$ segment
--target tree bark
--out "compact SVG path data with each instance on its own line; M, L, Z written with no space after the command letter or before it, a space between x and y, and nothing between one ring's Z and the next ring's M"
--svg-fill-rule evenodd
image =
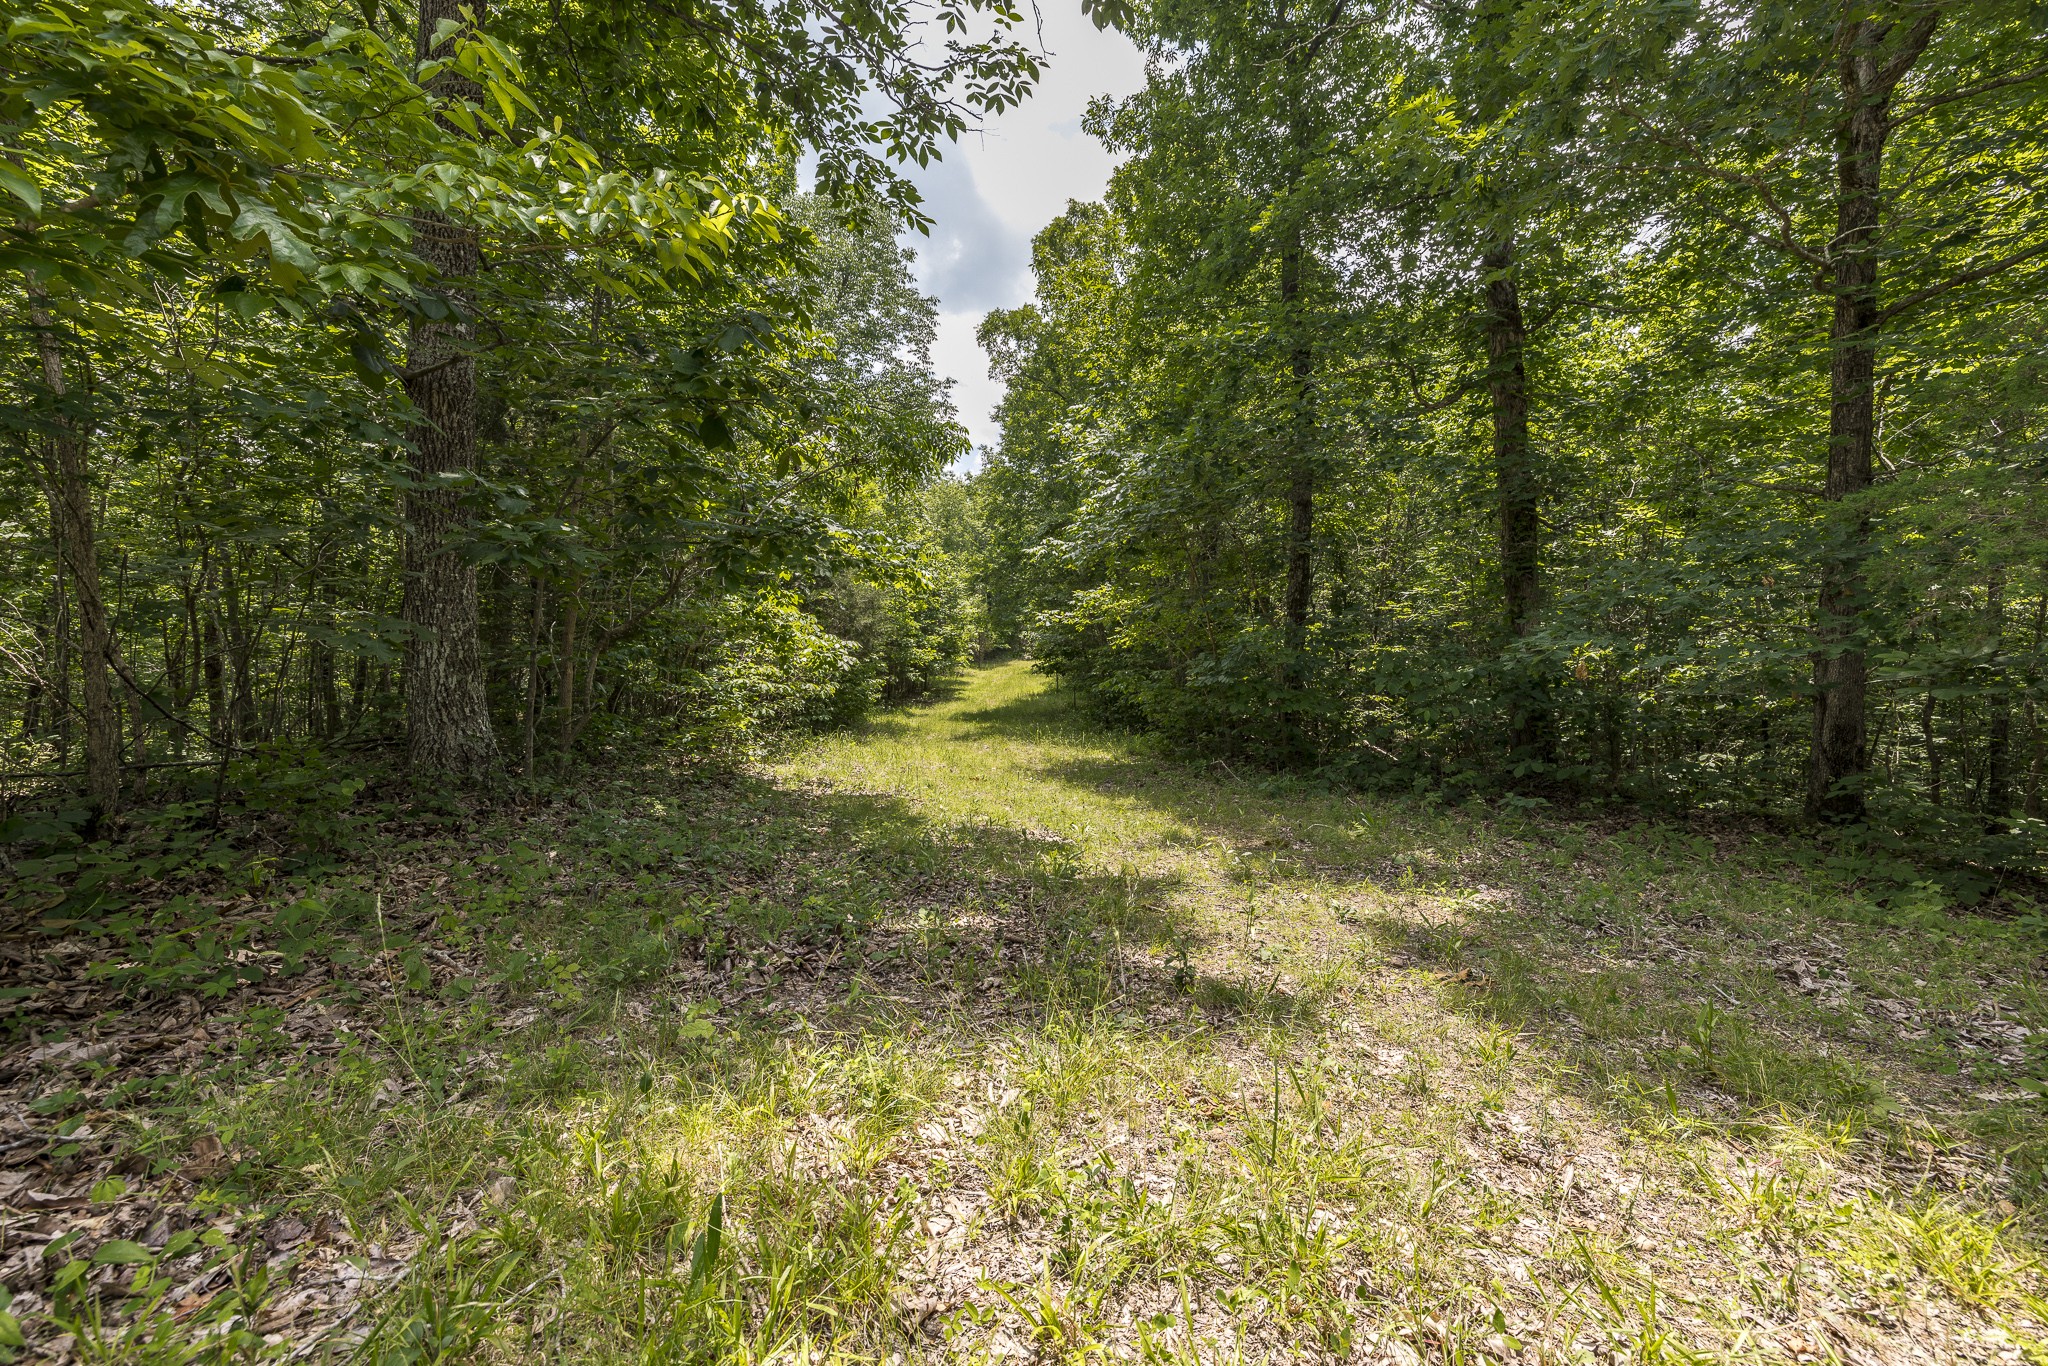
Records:
M477 572L459 551L469 518L455 483L475 469L477 411L470 289L480 263L477 235L436 212L421 212L412 220L415 252L434 273L428 284L444 311L438 319L416 313L410 329L405 388L418 416L413 431L413 484L406 496L405 579L402 616L408 628L404 675L408 755L413 769L476 778L496 772L500 757L489 714L479 636ZM434 40L439 21L463 19L457 0L422 0L416 53L422 62L443 53ZM428 82L427 89L445 97L474 97L473 84L444 71ZM471 11L481 20L483 4L475 3Z
M80 628L82 688L84 703L87 796L102 817L118 813L121 795L122 736L111 679L114 644L96 558L96 536L87 469L88 435L64 408L67 390L61 350L46 296L38 285L29 285L29 318L36 337L44 387L53 404L52 430L46 443L54 538L72 588Z
M189 639L182 629L174 637L167 621L163 629L164 684L169 693L168 710L179 717L187 716L189 699L185 692L187 674L185 662ZM173 759L185 758L187 729L173 724L167 734L167 747Z
M175 657L167 666L166 675L173 685L173 708L180 716L189 716L201 685L198 616L199 591L196 575L189 570L181 576L179 587L182 616ZM176 743L176 757L185 758L191 732L180 729Z
M255 646L242 599L241 582L236 572L235 553L231 547L221 555L222 611L230 687L227 705L228 722L225 733L231 746L240 747L253 738L257 727L252 669Z
M129 721L132 734L132 759L135 767L132 785L133 796L138 803L146 802L149 771L148 716L139 696L129 710Z
M530 574L531 609L528 640L522 732L522 776L530 781L534 775L537 716L540 691L540 649L544 624L545 595L540 577Z
M353 728L361 725L366 713L371 694L370 660L367 654L357 653L351 673L349 712L349 725Z
M1921 712L1921 729L1927 769L1927 795L1931 804L1938 807L1943 804L1944 794L1942 758L1938 745L1936 726L1937 701L1931 688L1924 694Z
M1288 698L1283 724L1284 740L1299 760L1310 758L1314 750L1307 695L1307 643L1313 602L1317 424L1313 350L1304 289L1305 247L1301 205L1297 202L1302 174L1312 154L1311 130L1306 107L1313 88L1307 68L1321 42L1315 40L1290 55L1286 95L1292 105L1282 186L1282 212L1287 215L1279 262L1280 315L1290 387L1286 446L1286 567L1282 598L1283 645L1282 684Z
M334 650L326 641L313 641L308 668L311 676L311 727L316 737L331 740L343 731Z
M43 690L42 676L38 674L27 681L19 725L19 734L24 739L31 739L39 731Z
M1861 622L1866 596L1863 568L1869 549L1870 522L1859 497L1872 484L1876 443L1875 366L1881 327L1879 299L1879 243L1883 153L1889 133L1891 93L1930 41L1938 15L1924 15L1892 46L1892 22L1861 18L1843 22L1837 34L1842 111L1837 122L1837 234L1830 248L1833 258L1829 441L1823 494L1830 507L1831 534L1821 568L1812 670L1815 705L1804 809L1811 820L1852 824L1864 819L1867 769L1867 669Z
M1290 466L1286 500L1288 513L1287 566L1283 600L1284 638L1291 684L1299 686L1302 676L1301 654L1305 648L1313 594L1313 545L1315 480L1313 465L1314 423L1313 360L1301 303L1302 249L1298 227L1283 250L1280 264L1280 291L1284 321L1288 329L1288 366L1293 389L1290 423Z
M2024 708L2028 734L2029 756L2027 789L2022 808L2024 816L2037 817L2041 814L2042 783L2044 759L2043 736L2031 679ZM2037 599L2034 624L2032 654L2028 670L2030 677L2039 667L2043 649L2044 634L2048 634L2048 592Z
M560 767L565 772L570 762L576 731L575 681L577 676L575 648L580 602L580 586L567 597L562 613L562 651L559 667L559 702L562 712L560 720L559 743Z
M1485 281L1483 296L1498 514L1498 557L1505 626L1511 643L1525 639L1534 626L1541 601L1541 487L1529 431L1525 353L1527 332L1514 273L1515 247L1510 239L1489 247L1482 259ZM1516 756L1546 763L1555 761L1555 734L1546 681L1531 670L1519 670L1510 685L1510 745Z
M48 731L58 739L60 753L58 767L65 767L64 755L68 748L69 720L69 617L62 562L60 558L52 567L47 595L49 621L42 676L32 682L23 722L23 735L28 737L42 729L40 705L46 690L50 699Z
M2011 701L2004 682L2004 576L2002 567L1993 567L1987 586L1987 612L1993 645L1991 665L1996 692L1987 698L1989 715L1983 810L1989 825L1995 828L2009 816L2011 805Z
M222 634L218 626L215 606L210 604L204 616L203 629L203 669L208 707L209 736L217 754L226 754L233 745L233 725L228 706L222 655Z

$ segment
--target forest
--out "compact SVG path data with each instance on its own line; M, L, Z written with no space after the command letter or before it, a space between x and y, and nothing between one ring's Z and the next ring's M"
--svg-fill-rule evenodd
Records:
M997 439L972 442L918 263L933 218L918 176L1021 109L1058 63L1043 11L1000 0L8 1L0 53L0 1335L0 1361L1340 1362L2048 1361L2048 995L2048 20L2021 1L1081 0L1078 31L1143 53L1142 88L1093 100L1080 131L1115 159L1101 198L1046 202L1024 301L980 318Z
M2035 866L2042 839L2041 292L2040 32L2026 8L1935 6L1893 18L1481 5L1456 15L1345 5L1272 14L1162 5L1114 15L1154 53L1145 90L1092 111L1090 132L1125 157L1103 204L1073 205L1034 244L1035 301L984 320L1004 436L965 489L945 473L967 451L929 352L934 322L895 237L923 217L897 168L1026 96L1039 59L998 12L994 37L926 62L905 15L676 17L672 34L595 12L577 24L510 12L472 32L459 16L271 14L228 50L177 10L25 12L10 38L9 265L22 282L7 427L7 780L97 814L229 779L237 762L299 766L402 738L408 767L467 779L561 769L607 732L666 728L680 747L726 757L926 693L946 669L997 646L1025 650L1106 717L1204 753L1371 786L1606 800L1873 827L1991 876Z
M1876 827L1989 869L2035 866L2042 834L2040 495L2044 317L2043 78L2040 17L2023 7L1471 6L1411 10L1346 3L1272 11L1153 4L1139 27L1157 55L1141 95L1093 110L1093 132L1127 156L1103 204L1073 205L1035 243L1036 301L989 317L980 334L1007 386L1002 446L977 484L991 543L990 618L1109 716L1215 754L1322 768L1367 783L1558 795Z
M1030 81L1032 57L1005 39L963 45L934 65L913 58L901 16L882 11L583 16L504 13L480 29L455 5L408 14L290 11L235 17L141 5L22 10L8 38L8 267L24 294L12 338L6 481L7 768L61 782L90 820L233 777L236 764L301 771L401 736L408 768L463 779L522 776L566 762L610 723L669 726L679 744L708 755L749 752L759 734L859 716L880 698L913 696L961 652L970 621L953 536L960 497L933 482L963 441L926 359L932 320L893 236L917 211L888 158L924 158L973 112L1002 110ZM864 91L886 96L888 113L856 113ZM803 155L814 187L794 190Z

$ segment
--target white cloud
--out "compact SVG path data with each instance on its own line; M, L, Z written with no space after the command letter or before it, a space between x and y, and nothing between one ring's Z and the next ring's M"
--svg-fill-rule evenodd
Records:
M1040 6L1044 45L1051 55L1043 78L1030 99L948 149L942 162L912 173L935 223L930 239L907 233L904 242L919 253L919 283L940 299L941 321L933 360L942 374L954 380L954 399L977 446L992 444L999 438L990 414L1002 387L987 376L986 359L973 338L981 318L989 309L1013 306L1030 298L1029 245L1031 237L1074 199L1086 201L1101 197L1116 159L1080 127L1081 116L1096 95L1127 96L1143 86L1143 54L1121 33L1097 30L1080 11L1078 0L1053 0Z
M977 447L995 444L1000 434L990 414L1002 396L1003 386L988 374L984 355L974 337L985 311L942 311L933 350L935 364L953 383L951 396ZM966 457L962 468L979 468L979 453Z
M916 179L924 200L922 208L933 220L928 235L906 233L903 240L917 252L920 286L938 297L948 311L979 311L1010 306L1021 292L1028 293L1029 233L1014 228L995 213L981 193L966 159L956 154L917 173Z

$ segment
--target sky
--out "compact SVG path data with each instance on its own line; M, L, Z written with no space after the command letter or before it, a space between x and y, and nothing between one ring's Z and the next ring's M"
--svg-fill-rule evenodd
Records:
M1040 0L1043 46L1051 55L1040 84L1024 104L986 121L983 129L948 147L943 160L911 173L935 222L929 237L906 233L903 243L917 252L918 284L940 301L940 319L934 361L941 375L954 381L953 398L977 447L995 444L999 433L990 415L1002 387L988 376L985 356L974 339L977 326L987 311L1019 305L1031 298L1030 241L1037 231L1065 210L1068 201L1100 198L1116 160L1080 127L1088 102L1098 95L1127 96L1143 86L1143 56L1128 38L1113 30L1099 31L1080 11L1079 0ZM965 470L979 467L978 455L962 463Z

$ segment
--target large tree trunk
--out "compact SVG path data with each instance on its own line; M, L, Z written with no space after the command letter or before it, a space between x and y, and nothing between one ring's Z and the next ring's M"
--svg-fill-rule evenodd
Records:
M1841 822L1861 820L1865 810L1863 786L1868 764L1866 707L1867 665L1858 629L1865 590L1863 567L1869 536L1868 518L1858 507L1840 507L1864 492L1872 482L1875 446L1875 362L1878 320L1876 239L1880 169L1886 131L1883 107L1867 101L1845 70L1843 95L1849 102L1838 149L1839 205L1830 386L1830 433L1824 497L1832 505L1830 543L1822 566L1813 665L1815 708L1805 807L1810 818Z
M1501 241L1483 255L1485 332L1498 514L1498 557L1505 625L1511 642L1525 638L1533 628L1540 605L1541 486L1529 430L1525 361L1526 329L1514 276L1515 250L1512 241ZM1510 684L1510 744L1517 757L1548 763L1555 760L1555 735L1546 680L1531 670L1517 670Z
M1996 690L1986 699L1989 711L1983 809L1988 825L1995 829L2009 816L2011 804L2011 700L2006 689L2004 651L2004 573L2002 567L1993 567L1988 581L1986 611L1993 649L1990 662Z
M257 724L253 672L255 646L248 614L244 609L241 577L237 572L237 553L231 546L221 555L222 611L229 681L227 736L231 745L238 748L256 738Z
M1283 315L1288 331L1288 364L1292 384L1289 453L1287 563L1283 602L1284 634L1290 680L1299 685L1313 593L1314 469L1314 398L1312 384L1313 358L1301 305L1302 250L1298 228L1281 254L1280 287Z
M1307 644L1313 603L1317 425L1311 331L1304 294L1305 247L1301 205L1289 201L1282 206L1288 218L1279 256L1280 325L1283 329L1289 387L1286 429L1286 568L1282 598L1283 644L1282 683L1288 698L1283 724L1285 741L1297 759L1310 759L1314 748L1308 701ZM1305 108L1312 88L1307 69L1316 49L1313 43L1289 57L1288 97L1293 106L1282 188L1286 200L1295 198L1303 170L1312 155L1311 131Z
M429 286L448 307L439 319L415 315L409 337L406 390L418 414L413 433L413 485L406 497L405 581L402 614L409 630L404 676L409 760L415 769L477 777L496 771L500 757L488 710L480 643L476 569L458 550L469 517L451 480L474 470L477 414L469 283L480 266L476 234L435 212L414 217L415 252L435 272ZM439 54L434 37L440 20L463 18L457 0L423 0L419 10L418 56L423 61ZM438 95L475 95L471 84L444 71L428 85ZM480 21L482 3L470 7Z
M96 559L96 537L87 471L88 435L64 408L67 391L62 355L53 320L41 289L31 284L29 295L30 323L36 335L44 387L53 402L53 429L46 443L54 539L71 585L80 628L82 685L84 703L87 795L102 817L119 811L121 794L122 736L111 679L114 645Z
M1830 247L1833 259L1829 441L1824 489L1832 526L1821 570L1813 657L1814 719L1804 807L1810 819L1848 824L1863 819L1868 758L1866 703L1868 673L1861 626L1866 593L1863 566L1868 553L1870 524L1859 497L1872 484L1876 443L1875 366L1881 326L1879 299L1879 243L1882 161L1889 130L1891 93L1930 41L1938 15L1922 15L1895 45L1892 22L1861 18L1844 22L1837 34L1842 111L1837 124L1837 233Z

